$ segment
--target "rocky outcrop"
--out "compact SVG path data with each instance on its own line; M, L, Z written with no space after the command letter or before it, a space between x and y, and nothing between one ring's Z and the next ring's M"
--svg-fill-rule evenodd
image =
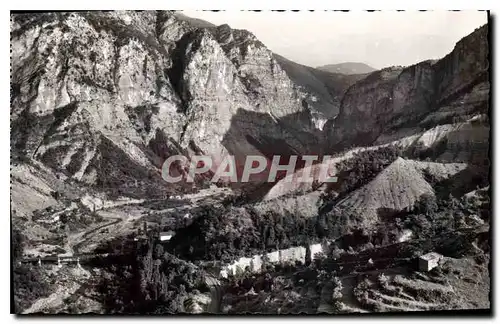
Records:
M393 67L374 72L348 89L342 100L339 116L325 125L325 131L330 143L329 149L333 151L350 146L371 145L375 142L381 144L389 139L394 140L403 136L416 134L432 127L458 121L464 121L478 114L488 113L489 87L489 62L488 25L477 29L471 34L459 41L451 53L438 61L427 61L405 68Z
M310 107L303 104L304 94L281 67L271 52L249 32L222 26L201 25L173 12L96 12L13 14L11 21L11 42L12 92L11 109L13 158L33 158L77 180L97 185L99 176L106 172L96 170L103 165L98 162L111 152L123 161L132 160L140 171L134 171L131 180L145 176L149 179L158 170L167 154L161 150L173 146L184 150L194 147L196 151L212 155L216 161L228 153L241 157L251 154L262 154L263 149L286 147L286 154L316 151L321 146L319 130L314 125ZM113 163L108 168L127 173L123 168L131 163Z
M433 187L425 178L424 172L433 176L442 181L464 170L468 165L461 163L451 163L445 164L429 162L423 162L404 159L400 157L380 173L370 182L359 189L354 191L346 197L339 201L336 205L345 215L349 215L349 223L360 228L370 228L379 221L379 210L389 210L398 212L406 210L411 210L423 194L434 196L435 194Z

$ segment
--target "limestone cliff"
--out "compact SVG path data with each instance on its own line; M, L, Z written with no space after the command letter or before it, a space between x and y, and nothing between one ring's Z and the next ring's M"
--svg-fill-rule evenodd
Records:
M324 128L330 145L329 150L338 150L346 147L387 143L407 136L414 135L439 125L462 122L479 115L489 113L489 62L488 25L484 25L458 42L452 52L438 61L425 61L409 67L393 67L374 72L349 88L342 100L338 117L334 120L330 120Z
M173 152L200 151L218 158L228 153L241 157L251 154L262 154L262 150L276 145L287 154L317 151L320 146L320 132L314 125L310 107L304 104L305 93L291 80L268 49L249 32L222 26L201 25L173 12L142 11L138 12L71 12L16 14L11 15L11 113L13 158L33 158L72 178L95 185L112 170L126 174L136 183L136 177L159 180L158 170L166 157Z

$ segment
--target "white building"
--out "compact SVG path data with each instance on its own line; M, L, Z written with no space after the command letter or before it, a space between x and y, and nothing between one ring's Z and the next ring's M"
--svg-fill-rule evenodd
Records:
M418 265L420 271L429 271L438 266L439 265L439 261L443 258L443 256L437 253L433 252L426 254L419 257Z
M165 232L160 232L159 237L160 241L169 241L175 234L175 232L173 231L169 231Z
M317 255L323 253L323 247L321 243L316 243L318 244L313 244L309 246L310 250L311 260L314 260L316 256Z

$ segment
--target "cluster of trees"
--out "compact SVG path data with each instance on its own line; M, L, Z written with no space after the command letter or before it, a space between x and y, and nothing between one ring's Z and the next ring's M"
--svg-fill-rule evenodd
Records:
M155 244L154 238L150 239L142 243L129 253L118 257L112 257L101 261L113 275L108 278L104 278L100 287L107 313L157 314L186 312L184 303L191 295L208 291L208 287L204 283L202 272L198 271L192 264L183 261L164 251L162 244Z
M447 256L458 257L468 253L477 253L478 251L471 243L475 241L486 254L489 249L489 245L488 238L482 237L483 242L479 243L478 239L481 240L482 230L481 224L489 222L491 215L491 206L488 197L488 193L484 193L484 197L476 197L473 199L463 197L459 199L450 194L447 198L437 198L432 195L423 195L412 211L400 214L393 222L391 226L396 231L407 229L411 230L414 238L425 243L426 249L430 249Z
M194 267L193 265L178 259L169 253L165 253L162 244L153 244L151 240L141 247L141 253L138 257L140 288L141 295L145 301L153 301L154 306L154 312L173 312L175 313L184 311L184 302L187 298L189 293L198 292L209 289L204 283L203 274Z
M12 256L14 260L16 260L21 257L22 257L24 240L22 233L19 230L16 229L12 230L11 241L11 246Z
M335 191L338 195L337 199L339 199L348 193L364 185L372 180L375 176L399 157L403 155L402 149L395 145L391 145L374 150L366 150L354 153L352 158L343 160L336 165L338 181L329 185L329 191Z
M368 150L356 153L352 158L342 161L337 165L339 181L332 185L329 189L341 194L335 198L326 196L326 205L320 211L318 217L306 219L292 214L286 213L281 214L271 213L262 214L249 205L244 204L237 208L231 207L233 201L229 201L221 206L205 206L190 226L180 230L170 243L170 249L173 253L195 259L213 259L229 261L244 254L249 254L307 244L325 238L339 237L345 234L348 229L356 227L356 218L346 213L332 207L338 199L372 180L377 174L403 154L398 146L388 146L373 150Z
M226 292L232 294L236 295L240 294L244 294L253 289L254 293L258 293L262 291L267 292L271 291L274 288L276 288L276 277L272 275L275 273L271 271L258 274L253 274L245 271L242 276L236 277L238 278L231 277L229 282L226 287Z
M224 289L226 303L230 304L231 308L228 314L240 314L243 312L256 312L264 314L276 314L276 312L280 313L296 313L300 312L315 313L320 301L319 297L324 286L330 279L330 273L322 270L317 269L312 265L307 266L298 262L296 263L287 263L271 265L266 266L264 271L257 273L252 273L245 271L242 275L235 277L229 277L229 282L226 282ZM311 294L311 290L316 292Z
M437 199L433 196L424 194L416 205L414 210L406 216L403 226L410 228L415 231L420 235L430 236L429 237L456 230L466 226L465 217L472 215L478 215L484 221L489 221L489 214L491 210L489 200L484 203L479 203L473 200L463 199L458 199L451 195L446 199Z
M48 282L48 278L39 267L29 264L19 264L18 260L22 257L23 253L24 239L20 231L14 229L12 232L12 241L11 246L13 266L12 281L14 300L13 306L14 306L13 312L19 313L30 306L34 302L40 298L48 296L52 291Z
M484 220L488 220L489 207L484 205L480 209L476 204L457 199L450 195L443 197L437 189L438 196L424 195L412 210L396 211L378 211L382 225L365 231L357 231L362 220L358 217L333 207L338 198L326 202L325 206L330 205L330 208L322 208L317 217L305 218L289 213L262 213L248 204L237 207L228 205L222 206L204 206L199 212L192 224L178 231L176 235L171 241L168 248L171 253L193 260L221 260L228 263L241 256L248 256L270 250L283 249L293 246L302 246L318 242L325 238L342 238L337 242L342 249L357 249L370 245L385 245L394 243L406 228L412 230L414 238L423 235L432 237L463 226L465 216L477 214ZM388 146L377 150L360 152L351 159L345 161L339 166L346 176L340 182L340 189L335 189L343 193L347 193L369 181L401 154L398 147ZM436 187L440 185L439 179L428 179ZM427 178L433 176L428 172Z
M252 214L248 211L244 209L219 206L208 205L197 211L197 215L193 217L194 221L191 225L179 230L169 243L168 249L173 253L187 258L193 260L199 259L204 260L215 260L230 261L234 258L243 254L253 249L261 249L263 240L256 228L252 227L253 219Z
M321 214L317 217L305 218L289 213L277 213L271 212L261 213L247 204L245 207L236 208L217 206L207 206L200 210L201 214L195 217L193 223L189 226L179 230L169 243L168 249L172 253L193 260L221 260L227 263L241 256L247 256L265 251L284 249L294 246L302 246L317 242L325 238L338 237L346 233L347 229L352 225L351 216L336 209Z
M248 256L266 251L288 248L294 246L304 246L330 238L335 238L337 246L342 249L355 251L375 246L388 245L396 242L403 231L408 229L413 232L413 237L435 237L467 226L467 217L476 214L485 221L489 220L489 203L482 204L464 199L460 200L450 195L447 199L438 199L433 195L423 195L413 210L399 211L379 211L381 225L370 229L359 229L358 218L335 208L311 218L304 218L288 213L279 214L270 212L263 214L249 206L238 208L207 206L201 210L203 215L196 217L191 225L178 231L167 247L171 253L192 260L220 260L230 262L241 256Z
M262 313L275 313L279 307L283 313L294 312L308 312L315 313L322 300L322 295L326 286L330 294L328 301L338 313L343 310L342 298L344 297L342 293L343 286L338 274L339 268L333 269L334 260L325 256L315 257L314 263L304 264L299 262L267 265L264 271L257 273L244 272L240 277L230 277L224 288L226 296L230 296L227 300L233 307L230 312L236 314L242 311L250 311ZM252 297L256 297L264 291L266 303L257 303ZM288 300L290 291L296 292L297 300Z
M31 305L37 300L43 297L45 297L51 294L52 290L47 282L47 277L38 266L29 264L23 264L19 265L15 265L13 269L13 279L14 305L14 309L15 313L20 313Z

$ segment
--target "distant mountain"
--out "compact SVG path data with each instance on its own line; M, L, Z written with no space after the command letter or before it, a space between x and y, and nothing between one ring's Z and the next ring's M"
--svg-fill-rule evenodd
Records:
M352 75L347 75L339 73L334 73L299 64L289 60L282 56L274 53L274 57L286 73L290 79L304 91L309 94L306 100L313 109L313 112L322 114L326 118L333 118L338 114L341 100L344 94L349 87L366 76L366 74Z
M199 28L206 28L217 27L217 26L207 21L195 18L189 17L179 12L173 12L173 14L179 21L183 21L189 24L194 27Z
M343 63L335 64L330 64L322 66L317 67L317 69L333 73L337 73L349 75L356 74L363 74L370 73L376 71L376 69L364 63L356 62L347 62Z

